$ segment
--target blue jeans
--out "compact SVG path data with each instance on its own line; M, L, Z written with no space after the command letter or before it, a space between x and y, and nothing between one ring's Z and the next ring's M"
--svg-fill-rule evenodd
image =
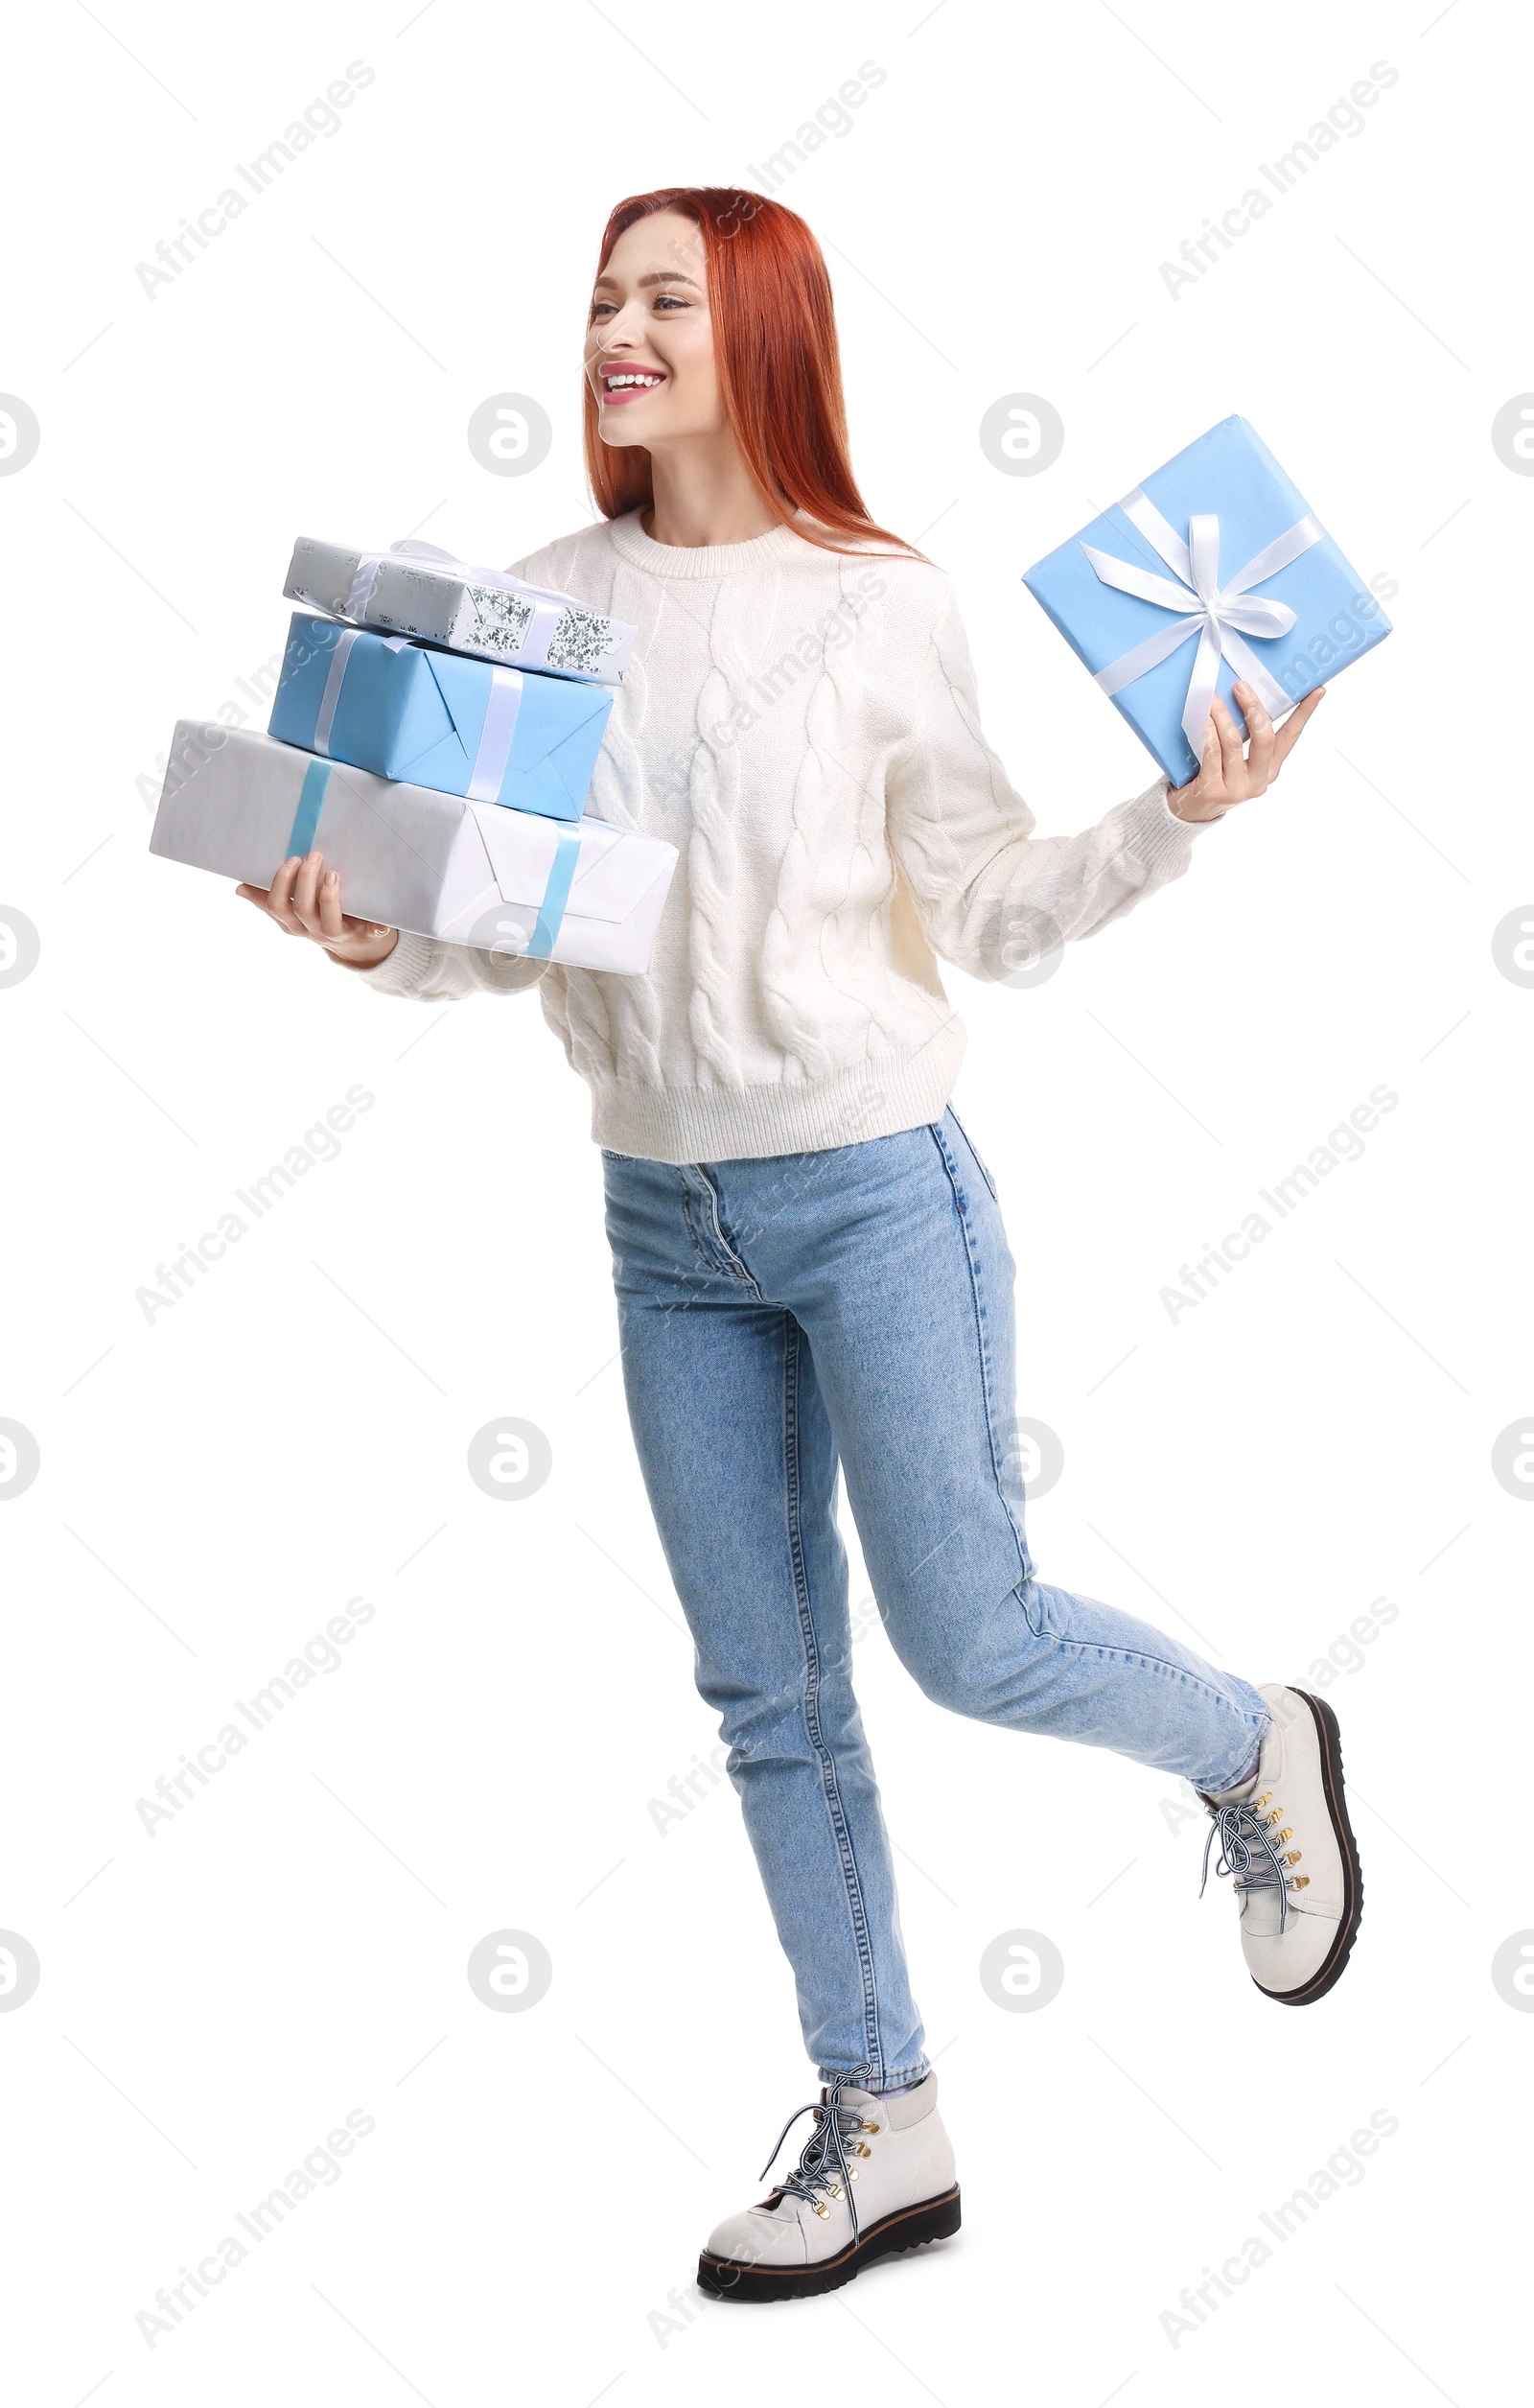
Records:
M940 1123L820 1153L680 1166L603 1152L628 1410L659 1535L695 1643L697 1687L714 1710L780 1941L793 1967L805 2045L824 2080L869 2067L876 2089L919 2077L927 2066L901 1940L889 1839L852 1684L847 1559L835 1519L839 1461L881 1617L895 1649L930 1699L990 1723L1108 1748L1213 1791L1233 1785L1248 1767L1269 1715L1258 1692L1142 1622L1037 1579L1025 1536L1014 1398L1013 1265L992 1182L950 1109Z

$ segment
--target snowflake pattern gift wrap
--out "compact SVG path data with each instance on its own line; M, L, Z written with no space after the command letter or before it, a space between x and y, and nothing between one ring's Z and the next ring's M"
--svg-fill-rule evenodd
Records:
M343 905L352 915L453 944L622 974L645 971L678 854L662 839L588 817L570 823L381 778L249 730L185 720L177 723L150 849L153 853L267 888L283 859L316 847L341 875Z
M1383 641L1392 627L1382 607L1246 420L1234 415L1220 422L1025 574L1023 581L1172 781L1181 786L1197 773L1212 700L1217 691L1243 730L1231 691L1238 678L1248 680L1274 719Z
M604 684L619 684L637 635L635 627L590 609L570 595L531 585L509 573L466 565L434 546L407 539L380 554L300 536L295 542L284 594L339 619L503 664Z
M565 820L579 820L614 698L609 690L498 665L294 613L268 731L282 741L370 770L382 777Z

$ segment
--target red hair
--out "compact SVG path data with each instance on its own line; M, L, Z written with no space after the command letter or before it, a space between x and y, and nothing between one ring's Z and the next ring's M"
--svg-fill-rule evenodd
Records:
M613 209L602 239L597 273L604 271L617 239L639 220L670 208L691 218L702 232L721 396L726 415L755 488L779 521L824 549L841 551L878 538L916 557L915 548L872 521L855 482L848 453L838 343L829 276L819 245L804 220L771 199L730 187L678 187L629 198ZM591 491L608 520L653 502L651 456L642 446L610 447L599 438L596 396L584 379L584 451ZM794 524L801 509L812 525Z

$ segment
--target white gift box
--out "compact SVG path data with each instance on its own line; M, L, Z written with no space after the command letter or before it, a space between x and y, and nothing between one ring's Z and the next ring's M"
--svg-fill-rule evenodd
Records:
M339 619L506 665L591 682L619 684L638 630L589 607L570 595L530 584L511 573L464 564L433 545L407 539L378 554L301 535L295 543L283 593Z
M624 974L645 971L677 858L676 848L659 838L587 817L571 824L437 792L320 758L255 731L184 720L177 723L150 849L151 853L255 885L267 886L284 859L317 847L342 878L342 907L351 915L453 944Z

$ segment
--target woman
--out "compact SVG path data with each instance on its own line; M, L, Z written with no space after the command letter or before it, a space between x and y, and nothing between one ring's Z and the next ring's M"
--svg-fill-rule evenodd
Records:
M928 1695L957 1713L1111 1749L1195 1784L1209 1804L1220 1872L1233 1874L1245 1963L1266 1995L1294 2005L1321 1997L1343 1970L1361 1896L1331 1708L1277 1684L1256 1689L1126 1615L1036 1579L1013 1469L1013 1269L991 1180L947 1102L965 1043L933 958L1002 978L1026 944L1089 935L1188 868L1197 830L1267 789L1319 700L1312 693L1276 733L1251 690L1238 686L1250 749L1218 701L1197 778L1174 792L1162 779L1081 835L1043 839L979 730L972 667L948 584L935 566L867 518L848 462L829 279L809 229L779 203L726 189L672 189L624 201L606 228L585 351L587 459L602 520L516 565L640 629L592 789L595 816L668 837L682 854L649 974L620 978L455 947L352 920L319 853L284 862L269 891L239 891L382 991L428 1001L541 986L546 1014L593 1092L631 1422L653 1509L798 1994L805 2043L825 2087L795 2171L710 2234L698 2279L722 2296L766 2300L834 2288L874 2256L955 2231L960 2198L902 1952L889 1844L851 1682L846 1563L834 1511L839 1462L889 1638Z

